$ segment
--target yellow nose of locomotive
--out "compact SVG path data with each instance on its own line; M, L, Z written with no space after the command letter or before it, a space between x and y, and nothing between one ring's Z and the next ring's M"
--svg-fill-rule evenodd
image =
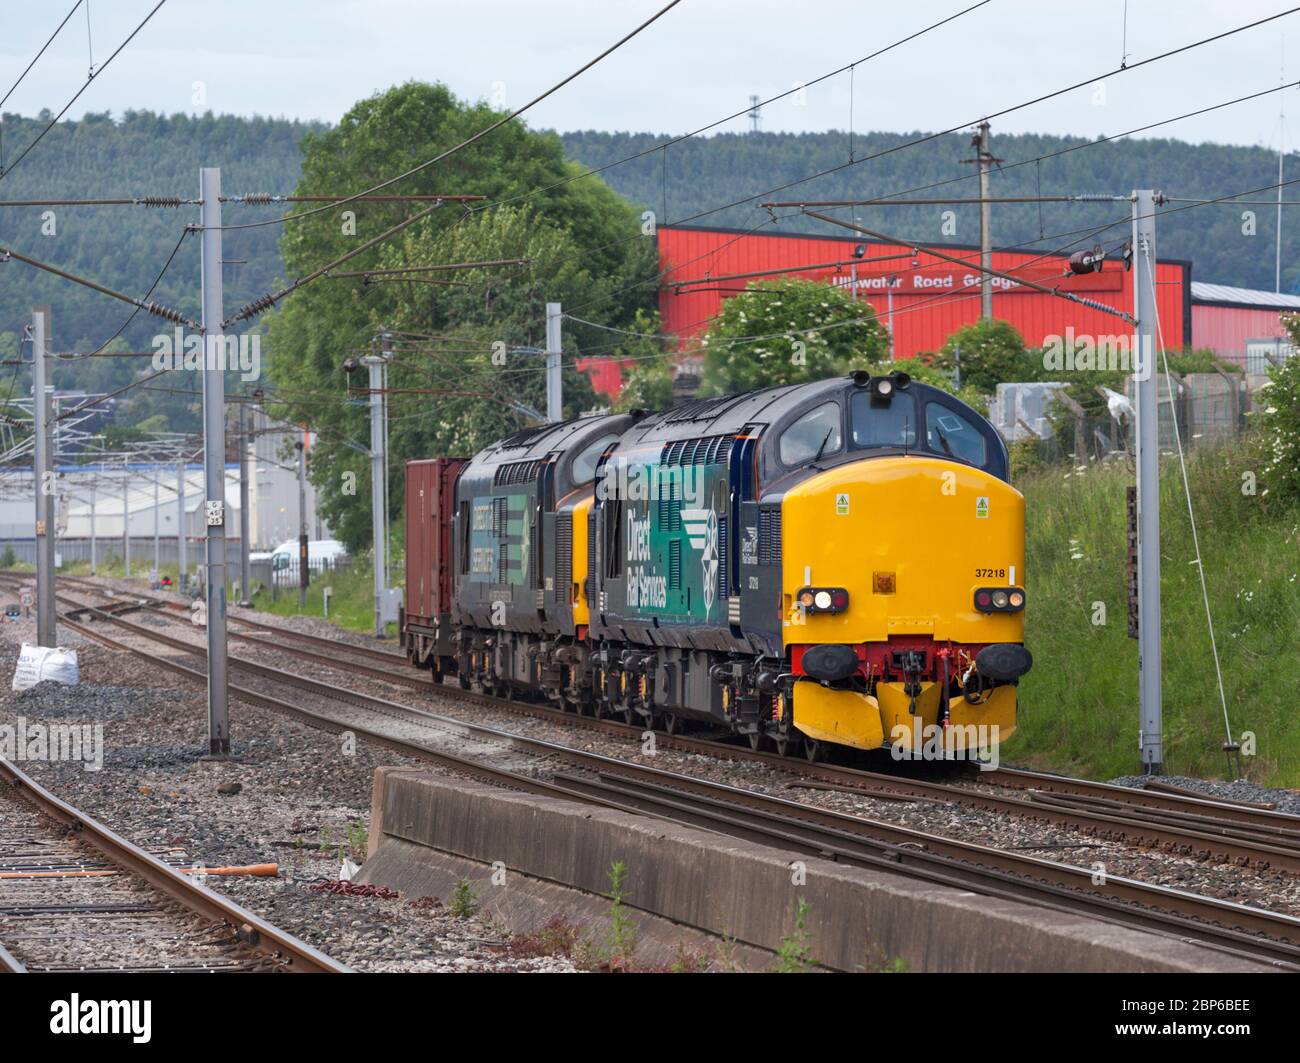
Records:
M1024 643L1024 499L1011 485L975 468L936 458L906 455L866 459L821 472L786 492L782 508L783 635L787 647L833 644L853 646L864 661L890 661L895 647L918 648L926 653L931 673L911 686L873 671L874 695L802 681L795 687L795 726L816 739L872 747L887 743L896 726L939 722L996 724L1002 740L1015 728L1015 686L998 686L978 706L957 694L944 714L937 664L945 647L954 681L969 664L960 648Z

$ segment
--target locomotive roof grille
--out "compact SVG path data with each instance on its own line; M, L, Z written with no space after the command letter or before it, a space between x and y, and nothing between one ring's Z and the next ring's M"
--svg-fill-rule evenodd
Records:
M528 461L509 463L498 466L494 475L494 486L507 486L535 482L542 462L538 459Z
M665 443L661 451L660 465L681 466L725 462L729 455L733 437L729 434L707 437L686 439Z
M731 405L748 397L748 395L729 395L719 397L700 399L683 403L668 410L662 418L662 424L672 424L711 419L722 412Z
M553 424L538 425L522 429L500 441L497 446L500 450L525 448L541 434L555 428Z

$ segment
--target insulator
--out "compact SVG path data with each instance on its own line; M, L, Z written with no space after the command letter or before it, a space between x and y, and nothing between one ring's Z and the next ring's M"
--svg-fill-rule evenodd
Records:
M162 305L152 301L143 304L142 309L151 314L172 322L176 324L183 324L185 320L182 314L177 310Z
M254 300L240 309L233 319L237 321L247 319L274 307L275 299L269 294Z
M179 208L182 204L182 199L177 196L163 196L147 195L142 197L136 197L135 204L150 208Z
M242 202L247 205L268 205L274 202L274 197L268 193L253 193L242 196Z

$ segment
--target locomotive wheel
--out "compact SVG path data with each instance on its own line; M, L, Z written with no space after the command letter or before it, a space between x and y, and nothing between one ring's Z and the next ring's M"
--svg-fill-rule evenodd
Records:
M467 691L471 689L471 680L469 676L461 674L463 675L458 675L458 684L461 689Z
M431 682L435 685L441 685L444 680L444 673L436 669L430 669L430 674Z

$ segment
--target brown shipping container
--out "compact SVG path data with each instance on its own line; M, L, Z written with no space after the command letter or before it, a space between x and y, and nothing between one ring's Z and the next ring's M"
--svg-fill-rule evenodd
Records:
M408 630L417 627L432 629L440 616L450 611L452 596L451 535L455 509L455 485L460 470L467 460L455 457L407 461L405 469L406 576L405 625Z

